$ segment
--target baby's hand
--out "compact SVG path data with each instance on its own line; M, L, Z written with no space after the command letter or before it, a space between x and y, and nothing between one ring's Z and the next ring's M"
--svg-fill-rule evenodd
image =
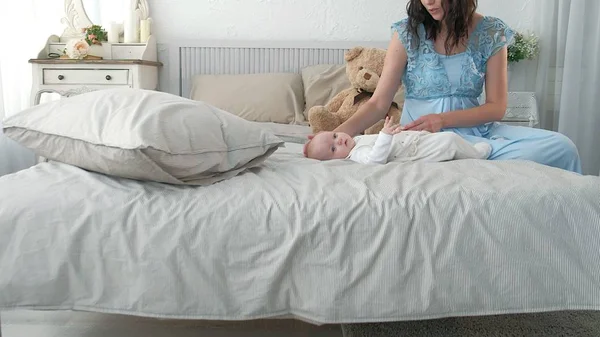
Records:
M385 122L383 127L381 131L382 132L389 135L394 135L400 132L401 132L401 126L399 125L393 125L389 116L386 116Z

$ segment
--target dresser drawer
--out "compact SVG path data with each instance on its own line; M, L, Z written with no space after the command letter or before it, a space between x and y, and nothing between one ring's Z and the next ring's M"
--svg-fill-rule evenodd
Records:
M92 84L123 85L128 84L129 70L127 69L48 69L43 69L43 84L67 84L71 85L76 84Z

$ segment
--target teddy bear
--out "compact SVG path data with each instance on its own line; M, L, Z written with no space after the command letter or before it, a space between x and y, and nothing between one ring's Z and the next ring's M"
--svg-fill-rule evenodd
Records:
M332 131L352 116L365 103L369 100L376 88L382 73L386 51L382 49L362 47L358 46L351 49L345 52L344 56L346 63L346 74L352 87L342 91L335 96L324 106L315 106L309 109L308 114L308 121L313 133L317 133L323 131ZM400 122L401 110L400 105L396 102L392 102L387 114L395 125ZM364 134L378 134L383 127L384 121L383 119L372 126L364 130Z

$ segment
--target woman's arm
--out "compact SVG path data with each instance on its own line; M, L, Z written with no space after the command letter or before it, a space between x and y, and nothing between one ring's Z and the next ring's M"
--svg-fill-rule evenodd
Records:
M390 42L387 50L381 77L373 95L365 104L361 106L355 114L333 131L340 132L344 132L352 136L355 136L384 118L388 112L392 101L401 83L401 78L407 63L407 53L399 38L398 33L395 32Z
M507 74L507 48L506 46L489 58L487 63L485 87L486 91L486 102L479 106L470 109L451 111L439 114L431 114L423 116L403 127L404 130L426 130L432 132L437 132L442 128L465 127L470 127L480 125L488 122L501 120L504 116L506 110L508 93Z

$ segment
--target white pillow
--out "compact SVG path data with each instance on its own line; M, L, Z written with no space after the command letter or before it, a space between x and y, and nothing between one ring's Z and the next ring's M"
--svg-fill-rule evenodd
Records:
M44 157L93 171L127 178L177 184L203 185L210 184L235 176L245 169L259 165L284 142L267 129L200 101L196 101L161 92L135 89L111 89L92 92L36 106L4 120L4 131L6 135Z

